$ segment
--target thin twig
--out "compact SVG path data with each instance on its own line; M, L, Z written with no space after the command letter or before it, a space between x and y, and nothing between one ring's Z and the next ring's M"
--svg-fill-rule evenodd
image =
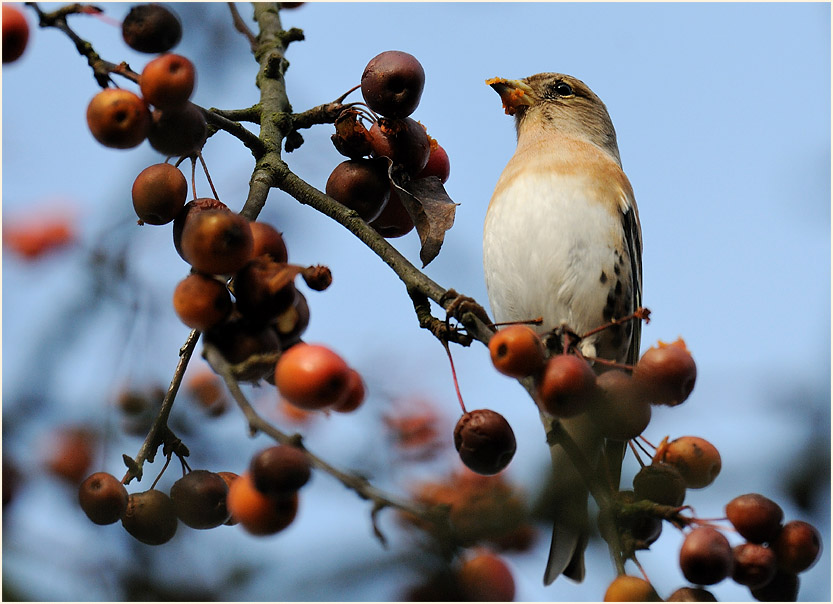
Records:
M257 46L257 39L253 32L251 31L242 18L234 2L227 2L232 16L235 28L246 37L249 42L251 51L254 53Z

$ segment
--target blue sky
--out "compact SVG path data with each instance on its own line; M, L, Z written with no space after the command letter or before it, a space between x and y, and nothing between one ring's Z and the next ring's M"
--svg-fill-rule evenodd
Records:
M657 442L664 435L698 434L714 442L723 453L724 472L713 487L688 497L703 515L720 516L723 504L738 493L758 491L784 501L777 478L794 467L796 452L818 424L829 450L830 350L830 6L825 3L311 3L283 14L284 25L303 28L307 39L290 46L287 90L295 111L332 100L357 83L368 60L385 49L405 50L418 57L428 75L422 101L414 115L449 152L452 168L446 189L461 206L440 256L426 270L433 279L486 303L480 248L483 216L497 177L514 150L514 127L484 79L557 71L580 77L605 101L616 128L622 160L639 204L644 240L644 301L654 314L643 332L643 346L683 335L698 362L698 384L690 401L678 409L659 409L647 434ZM3 216L11 216L46 199L68 199L79 208L86 245L100 240L103 228L131 221L129 187L139 170L162 159L145 144L133 151L111 151L96 144L85 127L84 111L97 86L67 39L55 31L34 31L25 57L3 70ZM453 422L457 406L443 349L418 327L401 283L345 230L275 190L263 216L284 231L293 261L328 264L336 277L330 291L309 296L313 319L306 339L330 343L367 376L371 397L365 415L380 412L373 393L417 393L434 399ZM117 383L148 378L168 380L186 331L165 304L187 267L170 247L168 230L145 227L130 243L130 267L158 316L125 326L111 307L56 374L42 377L40 387L66 403L34 424L42 429L65 415L77 420L94 418ZM32 390L34 356L50 333L47 327L78 289L78 258L30 266L5 252L3 263L3 406ZM193 10L180 7L186 33L176 51L192 58L199 72L195 103L233 109L255 103L254 66L244 39L229 27L224 3ZM519 450L509 475L532 492L547 456L535 411L517 385L491 370L484 347L453 351L468 407L490 407L505 414L519 436ZM351 528L340 537L372 559L385 559L368 534L360 501L322 479L298 525L279 538L302 555L321 556L323 537L308 539L317 512L336 496ZM232 209L241 207L252 165L246 150L222 133L209 141L204 154L221 197ZM522 600L601 598L599 583L540 585L547 545L544 538L533 552L511 559ZM285 159L300 176L322 189L330 171L341 159L329 143L330 128L305 131L306 144ZM91 17L72 20L107 60L126 60L138 71L149 58L124 48L117 29ZM682 583L666 564L680 543L670 530L643 562L662 593ZM311 436L324 453L349 460L362 447L335 439L332 433L362 436L362 415ZM804 580L802 599L830 599L828 551ZM300 580L279 594L287 599L334 596L308 587L301 562L281 558ZM393 243L418 264L418 243L413 233ZM613 577L603 553L590 561L589 576ZM714 589L719 599L747 599L746 593L725 582ZM224 438L247 440L241 424L232 419L222 426ZM346 598L388 599L395 596L374 588ZM129 5L104 4L107 14L120 19ZM830 546L829 515L814 519ZM104 460L109 471L120 471L120 452ZM54 587L61 598L78 597L67 584ZM257 552L281 557L268 544L256 543ZM26 447L22 435L9 446ZM244 455L247 443L231 446ZM79 523L77 536L90 533ZM818 508L829 510L829 497Z

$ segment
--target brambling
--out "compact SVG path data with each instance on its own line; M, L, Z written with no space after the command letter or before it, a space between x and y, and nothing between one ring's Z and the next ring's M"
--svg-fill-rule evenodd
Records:
M519 80L496 78L486 81L500 95L507 114L514 115L517 133L517 149L498 180L485 217L483 244L484 271L491 308L496 322L528 321L542 316L541 334L563 326L579 335L634 312L641 305L641 230L632 188L621 166L615 131L605 105L582 81L564 74L543 73ZM589 534L586 486L559 444L551 447L554 485L553 536L544 582L549 584L562 574L578 582L584 578L584 552ZM626 321L581 340L577 347L584 356L632 364L638 360L641 330L639 321ZM594 467L600 467L604 440L586 414L560 421ZM617 483L624 443L609 443ZM542 420L548 432L556 420L542 413Z

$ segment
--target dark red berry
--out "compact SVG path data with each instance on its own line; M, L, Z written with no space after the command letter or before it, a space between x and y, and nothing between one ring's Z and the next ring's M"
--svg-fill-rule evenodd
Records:
M739 534L752 543L763 543L771 541L779 531L783 518L783 511L778 504L762 495L755 493L751 493L736 497L727 504L725 510L727 517Z
M733 548L733 555L734 561L733 566L732 579L739 584L747 586L753 589L764 586L774 578L777 568L775 555L771 549L758 544L744 543Z
M653 403L674 406L685 401L693 390L696 378L696 365L682 338L669 344L660 342L658 347L650 348L637 363L634 372L634 379L646 395L651 398Z
M159 53L166 52L172 48L180 41L182 33L181 25L175 14L160 4L143 4L132 7L122 23L122 33L124 41L132 48L140 52L151 53Z
M816 563L821 553L821 537L817 529L807 522L794 520L785 524L778 533L770 545L776 556L778 567L786 572L799 573L806 571Z
M335 168L329 177L325 188L326 193L347 207L356 211L363 220L369 222L378 217L389 198L390 184L387 167L389 163L383 159L353 159L341 163Z
M151 146L157 151L167 156L172 156L176 157L197 154L203 146L207 137L207 124L201 109L192 103L188 102L184 106L163 110L157 109L152 112L152 119L147 134L147 138Z
M772 580L762 587L754 588L750 590L753 597L757 600L763 602L793 602L797 600L800 582L796 574L778 570Z
M402 51L386 51L373 58L367 65L361 77L361 91L365 101L371 109L387 117L396 118L404 118L411 114L418 106L425 83L425 75L423 67L415 57Z
M229 518L229 513L226 507L226 499L228 491L227 483L219 474L204 470L193 470L175 482L171 489L170 494L178 518L189 527L197 529L210 529L225 523Z
M694 584L709 585L720 582L731 574L733 562L732 548L724 535L712 527L698 527L691 531L686 537L682 545L679 558L681 570L686 579Z
M370 223L370 226L376 230L382 236L389 239L401 237L413 230L415 226L413 220L404 205L399 195L391 186L390 196L382 211L378 217Z
M252 458L249 469L251 478L256 488L264 494L274 496L285 496L297 491L307 483L311 476L311 468L306 454L299 448L287 445L277 445L263 450Z
M561 354L552 357L548 360L537 384L538 401L543 411L555 417L564 418L572 417L586 410L590 405L596 393L595 375L587 362L575 355L569 354Z
M171 540L176 533L178 522L173 502L168 495L156 489L152 489L144 492L134 493L129 496L127 509L121 520L124 527L134 538L148 545L159 545Z
M82 509L91 521L100 525L105 525L115 523L125 514L128 503L128 494L123 484L111 474L103 472L98 472L91 475L79 486L79 502Z
M450 163L448 155L444 148L437 143L437 141L429 136L430 144L430 152L428 161L426 165L416 178L422 178L430 176L435 176L439 178L442 183L446 183L450 175Z
M368 130L373 154L377 157L387 157L395 164L401 165L409 174L414 175L423 170L427 163L430 153L430 142L425 129L420 123L410 118L398 119L382 118Z
M626 441L639 436L649 424L652 414L651 406L648 400L642 396L631 377L622 371L611 370L603 373L596 378L596 388L597 394L589 410L591 416L602 435L611 440Z
M634 492L637 499L646 499L661 504L677 507L682 505L685 498L686 488L684 479L676 468L667 464L659 463L642 467L633 480Z
M516 442L513 430L503 416L489 409L481 409L465 413L458 422L454 431L454 443L462 461L468 468L480 474L489 475L498 473L508 465L514 455L516 448Z

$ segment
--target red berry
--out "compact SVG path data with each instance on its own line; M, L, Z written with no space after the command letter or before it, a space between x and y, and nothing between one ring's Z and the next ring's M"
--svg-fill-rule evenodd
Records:
M388 201L383 208L379 216L369 224L380 234L387 239L402 237L414 229L414 222L397 193L392 187Z
M552 357L548 360L537 384L538 401L543 411L555 417L568 418L579 414L587 409L596 393L595 386L595 375L587 362L575 355L569 354L561 354Z
M127 509L121 520L123 526L134 538L148 545L160 545L172 539L176 532L178 523L174 505L170 497L161 491L152 489L144 492L134 493L129 496Z
M821 537L817 529L808 523L801 521L790 521L783 526L770 545L776 557L778 566L781 570L791 573L801 573L812 567L817 561L821 552Z
M207 123L201 109L187 101L184 105L166 109L157 109L152 112L152 119L147 134L148 141L153 149L167 156L179 157L197 154L202 148L207 137Z
M128 90L112 88L107 88L95 95L88 106L86 116L89 129L96 140L104 146L120 149L126 149L138 146L148 135L151 123L151 115L144 100Z
M172 229L174 246L178 254L185 260L181 246L182 233L187 218L201 211L209 209L218 209L230 212L229 208L223 203L216 199L210 198L199 198L188 202L179 213L174 220Z
M253 239L253 257L257 257L267 253L275 262L287 262L288 258L287 248L281 233L270 224L263 222L256 221L250 223Z
M21 11L14 7L4 3L2 6L2 63L10 63L15 61L21 57L26 48L29 36L29 28L27 20Z
M189 275L178 284L173 295L173 304L175 312L185 325L204 332L219 324L228 317L232 309L231 297L225 284L211 277L198 273L194 273Z
M360 374L355 369L350 369L349 374L348 393L344 401L333 408L334 411L342 413L348 413L357 409L364 401L366 393L364 382Z
M191 61L181 55L173 54L164 54L149 62L142 72L139 83L141 92L144 100L155 107L162 109L174 109L182 107L190 98L194 88L196 79L195 67Z
M666 601L671 602L716 602L716 599L712 593L702 588L683 587L676 590L668 597Z
M489 552L482 552L464 561L457 572L459 586L465 601L484 601L507 602L514 601L515 593L515 582L511 571L505 562L498 556Z
M596 425L603 436L612 440L626 441L641 435L651 421L652 412L650 403L643 397L630 376L622 371L611 370L603 373L596 378L596 386L597 394L589 411Z
M193 470L175 482L171 489L170 494L178 518L189 527L197 529L207 529L216 527L226 522L229 518L229 513L226 506L228 487L226 482L219 474L204 470Z
M634 379L654 403L675 406L685 401L693 390L696 378L696 365L684 342L681 338L670 344L659 342L658 347L650 348L637 363L634 372Z
M479 474L488 475L496 474L505 468L509 463L514 455L516 448L516 442L513 430L503 416L489 409L481 409L465 413L460 419L455 427L454 434L454 443L462 462L470 469Z
M153 225L162 225L173 221L182 210L186 202L188 187L185 177L179 169L167 163L160 163L147 167L138 175L133 184L131 194L134 209L141 222Z
M646 499L659 504L677 507L682 505L685 498L686 490L685 482L682 476L674 466L662 463L642 467L633 480L634 493L637 499Z
M89 476L79 487L79 502L82 509L91 521L100 525L105 525L115 523L125 514L128 503L128 494L123 484L111 474L103 472L98 472Z
M348 160L337 165L328 178L325 190L328 195L347 207L356 211L363 220L369 222L378 217L389 198L390 186L386 161L382 159L365 159L361 158Z
M606 591L604 597L604 602L656 602L660 600L651 584L642 578L624 575L619 575L611 582Z
M718 583L730 575L732 571L733 559L732 549L726 537L714 528L705 526L696 528L687 535L681 547L679 559L681 569L686 579L694 584L707 585Z
M183 257L195 270L209 274L232 274L244 267L251 258L253 246L253 240L248 220L242 215L222 210L205 210L189 215L182 230L181 245Z
M425 78L424 69L416 58L407 53L399 51L386 51L373 58L366 66L361 79L361 91L365 101L371 109L385 116L393 118L403 118L413 113L419 103L424 86Z
M733 555L734 561L733 566L732 579L739 584L747 586L753 589L764 586L774 578L777 568L775 555L771 549L758 544L744 543L733 548Z
M430 141L430 152L428 161L426 165L416 178L422 178L430 176L435 176L439 178L442 183L446 183L450 175L450 162L447 153L443 147L439 145L435 139L429 137Z
M369 129L369 137L374 157L387 157L395 164L401 165L409 174L414 175L420 172L426 166L430 153L430 143L425 128L418 122L410 118L396 119L381 118Z
M762 587L751 589L751 594L756 600L764 602L792 602L797 601L800 583L797 574L785 572L787 571L778 570L772 580Z
M539 336L533 329L526 325L517 324L505 327L496 333L489 342L489 349L492 362L496 369L502 373L511 377L522 378L529 376L539 371L544 366L544 346Z
M238 271L231 284L236 298L237 308L243 316L256 322L267 322L281 314L292 306L296 298L297 290L294 284L294 279L297 273L294 267L273 261L269 255L262 255L252 259Z
M276 533L286 528L294 519L297 513L298 503L298 496L296 492L284 497L272 497L264 494L255 487L248 473L244 473L231 482L227 499L227 506L233 519L241 524L246 531L254 535L268 535Z
M762 495L754 493L737 496L726 505L725 510L727 517L739 534L752 543L763 543L772 541L779 530L783 519L783 511L778 504Z
M279 359L275 367L275 384L283 397L292 404L302 409L309 410L323 409L341 404L349 393L350 368L340 356L325 346L312 344L299 343L286 350Z

